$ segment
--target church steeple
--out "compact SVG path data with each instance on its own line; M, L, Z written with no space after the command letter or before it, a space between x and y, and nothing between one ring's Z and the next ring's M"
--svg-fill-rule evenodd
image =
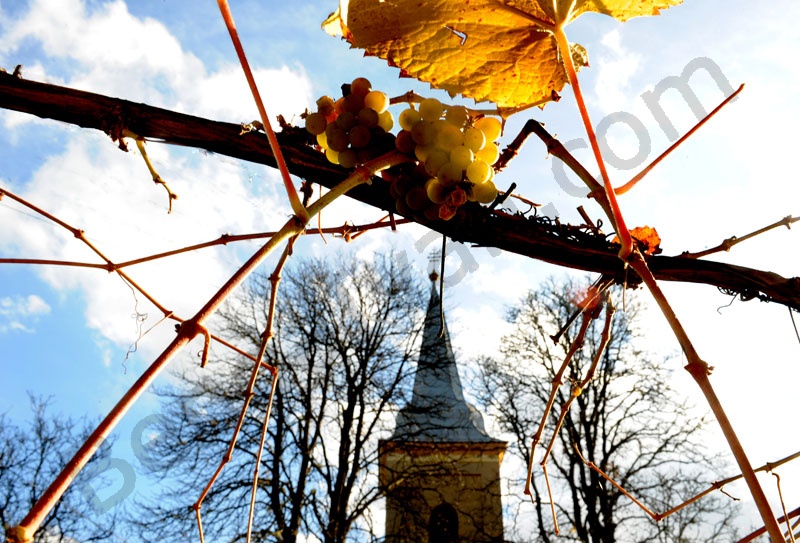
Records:
M430 275L431 281L430 297L425 319L420 352L411 402L400 411L392 440L455 442L476 442L497 441L486 435L482 415L474 407L465 401L456 363L444 317L440 309L440 296L436 287L438 276L435 272Z
M430 298L426 314L412 398L399 412L394 433L390 439L379 442L380 467L379 481L386 498L385 543L499 543L503 541L503 532L500 467L507 443L490 437L485 431L482 415L465 400L450 339L440 306L440 295L436 287L437 274L432 272Z

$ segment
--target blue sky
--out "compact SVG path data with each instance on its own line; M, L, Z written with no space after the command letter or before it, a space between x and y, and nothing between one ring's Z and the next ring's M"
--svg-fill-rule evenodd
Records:
M588 48L591 66L580 74L595 124L621 110L641 120L651 144L650 160L671 142L641 96L666 77L679 74L694 58L709 58L733 87L746 82L745 92L653 172L641 186L620 200L629 226L650 225L658 228L666 255L708 247L800 211L800 188L795 171L800 73L792 56L800 50L796 25L800 6L791 0L766 3L688 0L659 17L635 19L623 25L600 15L584 15L570 29L570 37ZM0 110L0 185L80 228L113 260L120 261L230 234L275 230L289 215L277 174L260 166L152 143L147 148L159 172L180 197L169 216L165 192L153 185L137 152L123 153L103 134ZM230 122L250 121L257 116L215 2L60 0L0 0L0 65L10 71L22 63L24 78L69 86ZM26 391L53 397L55 409L74 415L102 416L173 336L171 322L157 326L139 341L136 313L148 315L142 329L153 328L161 316L117 277L97 270L4 265L0 266L0 370L4 376L0 410L20 420L28 415ZM717 368L712 379L755 466L800 450L800 439L789 428L800 370L800 349L785 308L753 302L728 305L729 299L709 287L669 284L664 287L702 356ZM445 100L446 95L398 74L378 59L365 57L320 30L320 22L336 7L333 1L310 0L301 2L231 2L235 18L270 112L294 119L320 95L337 93L340 84L362 75L392 96L412 90ZM564 270L507 254L495 256L476 248L477 270L449 288L449 322L462 360L493 351L504 332L504 309L547 276ZM128 269L130 275L170 309L188 318L257 245L245 242L235 247L206 250ZM0 256L91 261L87 250L67 233L7 199L0 201ZM577 221L576 207L583 204L595 219L600 213L587 199L565 193L541 144L533 139L497 182L501 189L516 181L522 194L557 211L564 221ZM797 228L778 230L711 258L799 276ZM388 246L407 253L423 274L427 260L413 245L427 233L421 227L407 227L396 233L375 233L347 246L340 240L303 239L297 249L301 256L345 250L365 255ZM509 119L504 143L533 115L565 142L584 138L569 88L560 103ZM324 212L325 225L376 221L380 213L347 200ZM679 349L661 317L653 310L643 322L656 352L673 355ZM678 93L670 92L660 102L675 129L683 135L696 118ZM643 141L620 123L607 131L608 146L620 157L633 157ZM700 69L690 84L707 111L724 98L717 82ZM790 506L800 502L800 476L788 468L783 490ZM120 431L122 445L135 421L158 407L146 396ZM675 358L675 384L699 405L703 402ZM637 171L611 168L612 180L621 184ZM589 166L589 154L575 152Z

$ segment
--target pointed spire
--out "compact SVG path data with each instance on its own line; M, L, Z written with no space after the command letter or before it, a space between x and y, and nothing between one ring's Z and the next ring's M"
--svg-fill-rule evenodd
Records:
M431 284L431 293L424 324L422 340L411 402L399 412L392 440L455 442L478 442L497 441L486 434L482 416L474 407L465 401L455 359L441 306L440 296L435 285L439 275L434 272L430 274Z

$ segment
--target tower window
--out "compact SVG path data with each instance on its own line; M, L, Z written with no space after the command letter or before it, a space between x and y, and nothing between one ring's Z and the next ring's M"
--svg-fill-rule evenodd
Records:
M453 506L445 502L435 507L431 513L428 530L429 534L429 543L458 543L458 514Z

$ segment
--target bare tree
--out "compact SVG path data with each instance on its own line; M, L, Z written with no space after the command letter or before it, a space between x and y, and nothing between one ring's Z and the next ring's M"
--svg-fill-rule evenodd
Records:
M0 523L6 531L17 524L35 501L39 494L90 433L92 427L86 419L76 420L48 412L49 401L31 396L30 400L33 417L27 425L20 426L14 423L5 415L0 415ZM116 509L96 510L90 498L109 482L104 476L92 477L93 470L108 459L110 446L107 441L89 463L88 468L55 506L35 533L33 539L35 543L56 543L78 541L92 542L112 540L117 522Z
M406 388L424 307L424 290L410 269L389 255L376 255L373 262L350 259L301 261L283 273L274 332L265 360L280 370L262 466L253 536L254 541L296 542L300 535L312 533L327 543L340 542L366 534L363 539L374 538L369 508L379 497L377 471L379 431L392 427L394 410ZM142 536L148 539L182 539L193 527L193 514L188 510L225 451L240 409L251 362L227 357L209 363L213 375L188 372L183 375L186 385L160 391L165 401L162 435L151 444L151 456L158 459L159 471L171 480L171 493L143 506ZM208 496L202 513L214 538L235 541L243 536L255 457L271 382L267 377L259 381L235 453ZM229 338L258 347L266 318L269 290L268 276L260 275L250 282L245 292L222 313L222 324Z
M557 519L565 539L595 543L662 541L722 541L734 538L732 522L736 507L720 495L707 497L658 525L631 501L583 461L575 449L652 509L663 511L691 496L704 481L714 481L713 460L701 444L704 420L689 415L689 406L679 400L670 385L669 363L654 360L638 346L635 320L640 307L629 294L624 312L617 312L612 325L610 340L593 380L577 396L567 414L547 465L554 488L553 498ZM576 335L574 327L567 329L556 345L552 338L569 320L588 285L567 279L561 282L552 279L536 291L531 291L509 313L508 318L515 328L503 340L497 357L481 361L479 396L510 441L509 452L527 465L532 454L530 446L551 391L551 383ZM550 502L540 469L536 471L531 489L536 515L537 541L548 542L555 540ZM580 383L595 354L603 326L596 320L589 326L583 346L574 356L563 378L566 383ZM571 393L569 386L559 388L547 427L552 429ZM546 431L542 439L546 447L552 434Z

